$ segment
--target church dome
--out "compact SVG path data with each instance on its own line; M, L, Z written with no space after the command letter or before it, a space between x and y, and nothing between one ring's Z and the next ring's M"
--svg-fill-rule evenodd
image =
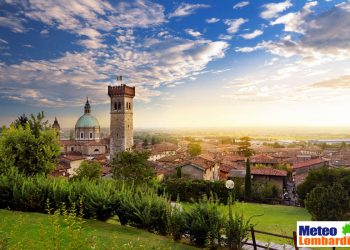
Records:
M80 117L76 123L75 128L100 128L99 122L98 121L95 117L90 114L86 113Z

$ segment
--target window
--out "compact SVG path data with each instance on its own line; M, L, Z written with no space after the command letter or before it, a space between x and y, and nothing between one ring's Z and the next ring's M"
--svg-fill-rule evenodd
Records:
M118 107L116 106L118 105L116 101L114 104L114 110L117 110Z
M71 151L74 151L74 147L71 147Z
M82 131L80 134L80 138L83 139L84 137L84 133Z
M90 133L90 139L94 138L93 137L93 135L91 131Z
M118 102L118 110L122 109L121 108L121 102Z

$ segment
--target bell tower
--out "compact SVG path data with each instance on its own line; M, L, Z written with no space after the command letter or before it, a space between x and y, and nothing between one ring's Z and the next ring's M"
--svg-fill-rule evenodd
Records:
M110 107L110 150L111 158L116 152L127 151L132 149L133 145L133 99L135 95L135 87L130 87L124 84L117 86L108 86L108 94L111 100Z

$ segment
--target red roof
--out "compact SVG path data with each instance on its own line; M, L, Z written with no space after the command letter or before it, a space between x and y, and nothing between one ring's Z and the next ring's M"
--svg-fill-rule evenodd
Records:
M258 154L260 155L255 155L250 158L250 162L253 163L255 163L260 164L258 163L265 164L271 164L278 163L278 160L271 156L266 154Z
M294 163L292 166L293 169L297 169L306 167L310 167L314 165L320 164L321 163L325 163L326 161L320 158L316 158L318 159L313 159L301 162Z
M284 170L280 170L272 168L265 167L263 168L252 168L251 170L251 174L254 175L258 175L275 176L280 176L284 177L287 176L287 171Z

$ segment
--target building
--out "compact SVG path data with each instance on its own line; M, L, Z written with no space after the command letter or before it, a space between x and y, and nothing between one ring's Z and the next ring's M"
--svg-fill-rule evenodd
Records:
M107 153L109 148L106 140L100 138L100 126L98 121L91 113L91 107L88 98L84 107L84 115L80 116L76 123L75 128L75 140L60 140L61 152L63 154L74 154L78 153L85 156L98 155Z
M258 182L267 184L268 183L274 185L281 190L282 190L286 181L287 175L287 171L283 170L280 170L268 167L263 167L265 168L252 168L251 171L251 175L254 182Z
M207 159L206 159L199 156L187 162L180 165L182 174L184 176L186 176L192 179L209 180L218 180L219 178L219 164L214 161Z
M131 150L133 146L133 99L135 95L135 87L130 87L124 84L118 86L108 86L108 94L111 100L110 101L110 151L111 155L122 151Z
M57 117L55 117L54 124L53 122L52 128L56 131L58 136L60 135L60 126L57 120Z
M176 155L177 149L178 151L178 146L172 143L167 142L163 142L158 144L153 145L151 150L151 154L149 158L150 161L154 161L159 160L165 157L172 156Z
M85 105L84 108L84 113L77 121L75 127L75 137L76 141L99 141L100 139L100 126L98 121L95 117L91 115L91 107L88 99L88 97Z

